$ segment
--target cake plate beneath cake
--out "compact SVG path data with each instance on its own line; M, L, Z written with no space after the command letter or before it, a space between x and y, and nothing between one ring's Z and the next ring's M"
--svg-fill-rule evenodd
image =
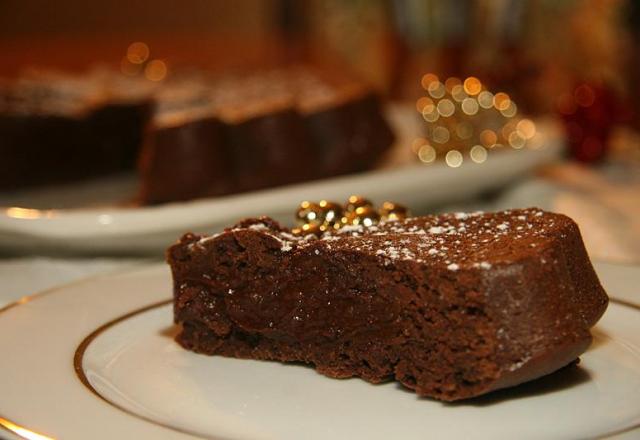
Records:
M380 168L366 172L234 195L152 206L137 206L124 202L134 200L136 184L132 176L104 179L76 189L73 185L56 189L0 195L0 250L15 253L35 252L89 254L159 254L184 232L213 233L245 217L268 215L286 224L290 222L292 211L302 200L344 200L353 194L364 194L375 202L392 200L410 207L417 214L427 213L434 205L462 200L502 188L507 184L560 157L564 144L564 138L553 123L538 121L540 148L491 152L484 163L479 164L466 159L459 168L450 168L443 160L427 165L418 163L407 156L412 137L409 133L416 133L416 127L411 127L411 118L401 110L389 113L399 137L396 153ZM128 195L118 203L118 192Z
M166 265L155 265L122 274L96 277L29 297L0 310L0 391L0 437L37 439L126 438L180 439L195 438L235 439L472 438L638 438L640 423L640 307L613 302L594 330L595 341L577 367L568 368L531 383L454 404L419 398L394 383L372 385L359 379L339 380L327 378L304 366L203 356L185 351L172 340L176 330L172 325L170 276Z

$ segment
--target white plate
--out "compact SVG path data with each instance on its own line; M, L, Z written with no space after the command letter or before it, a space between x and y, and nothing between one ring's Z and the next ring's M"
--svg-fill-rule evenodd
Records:
M595 329L595 344L584 354L579 368L568 369L528 384L463 403L447 404L420 398L393 383L374 386L358 379L336 380L324 377L303 366L202 356L183 350L172 341L171 305L150 306L171 297L170 277L165 266L153 266L125 274L95 278L41 294L0 312L0 426L22 432L25 438L36 438L31 431L53 438L74 439L151 438L161 440L200 437L222 439L329 439L520 438L594 438L621 433L626 438L638 437L640 420L640 310L613 303Z
M331 199L340 201L352 194L363 194L375 201L391 200L408 205L417 213L434 204L454 201L495 189L543 164L558 158L563 148L563 139L557 126L549 121L540 121L536 142L542 147L537 149L507 150L489 154L487 161L482 164L476 164L467 159L459 168L450 168L443 161L426 166L414 162L407 157L408 147L420 128L411 125L412 118L404 113L406 108L389 113L399 137L399 141L387 163L387 168L357 174L230 196L148 207L127 208L110 205L121 191L132 191L136 183L130 179L117 180L109 179L89 185L73 185L64 189L47 190L30 196L18 194L0 196L0 249L16 252L45 251L87 253L156 253L164 249L186 231L215 232L245 217L267 215L288 223L292 219L293 209L303 200ZM49 210L31 209L48 202L66 208ZM96 206L97 198L107 202L103 207ZM84 209L70 209L74 202L80 204Z

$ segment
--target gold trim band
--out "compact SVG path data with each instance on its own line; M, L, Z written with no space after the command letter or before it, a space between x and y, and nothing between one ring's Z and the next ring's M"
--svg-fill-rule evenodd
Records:
M173 300L168 299L142 307L112 320L102 325L85 337L78 346L74 354L73 361L73 365L76 375L80 381L90 392L109 405L131 416L149 423L174 431L202 439L202 438L214 440L213 437L204 437L200 434L185 430L166 424L157 421L147 417L142 416L123 407L109 400L97 391L89 381L83 369L83 360L87 349L94 340L108 329L131 318L149 311L171 304ZM220 440L217 436L215 440Z
M55 440L55 438L44 435L31 430L24 427L1 417L0 418L0 428L3 428L12 433L18 436L27 440Z
M82 341L75 351L73 361L74 371L82 384L101 400L131 416L176 432L201 438L201 435L173 427L139 415L115 404L104 397L91 385L82 368L83 357L89 345L102 333L111 327L135 316L169 304L173 300L170 299L155 303L133 311L112 320L99 327L86 337ZM41 297L68 287L84 283L111 274L107 273L92 276L39 292L39 293L27 296L6 305L0 309L0 314L20 305L25 304ZM54 438L35 432L7 419L0 417L0 427L26 440L56 440ZM610 302L640 311L640 305L610 297ZM623 429L605 434L606 437L632 431L640 427L640 423ZM117 273L130 271L114 271Z

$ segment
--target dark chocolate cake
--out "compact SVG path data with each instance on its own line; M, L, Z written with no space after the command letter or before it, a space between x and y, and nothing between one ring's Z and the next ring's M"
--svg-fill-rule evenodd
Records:
M394 378L420 395L450 401L476 396L543 376L574 362L592 340L589 330L605 311L608 300L589 261L577 225L567 217L534 209L495 213L451 214L382 222L372 226L347 226L318 235L295 235L269 218L248 219L212 237L187 234L166 253L173 274L175 322L182 327L176 340L187 349L206 354L280 361L300 361L314 366L320 373L337 378L357 376L374 383Z
M11 82L0 83L0 154L3 164L3 171L0 175L0 190L11 190L23 187L70 182L127 171L135 169L138 154L144 131L152 112L152 102L148 94L142 93L130 83L113 83L97 72L84 78L53 74L41 74Z
M153 204L235 193L365 170L374 166L393 142L393 134L383 117L380 102L371 89L347 77L308 67L292 66L287 68L246 74L237 73L214 77L198 73L182 73L158 84L139 78L126 78L112 71L95 71L82 77L42 72L10 81L0 81L0 154L4 165L0 180L0 191L32 186L71 182L134 170L137 164L141 182L138 203Z
M372 90L341 75L337 76L309 68L292 67L287 69L267 71L249 75L235 75L206 81L198 86L191 82L185 87L176 86L158 94L158 112L141 154L140 169L142 180L141 200L147 204L248 191L365 170L374 166L393 141L393 134L383 117L380 102Z

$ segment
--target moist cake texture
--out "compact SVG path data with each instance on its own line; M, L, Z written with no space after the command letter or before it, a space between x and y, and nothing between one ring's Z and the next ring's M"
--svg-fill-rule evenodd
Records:
M204 354L311 364L322 374L336 378L359 377L373 383L394 379L422 396L449 401L472 397L541 377L575 361L592 340L589 330L605 311L608 300L589 261L577 225L567 217L533 208L495 213L458 213L382 222L373 226L349 226L317 236L296 236L269 218L248 219L214 236L185 235L166 252L174 280L174 319L182 328L176 340L187 349Z

